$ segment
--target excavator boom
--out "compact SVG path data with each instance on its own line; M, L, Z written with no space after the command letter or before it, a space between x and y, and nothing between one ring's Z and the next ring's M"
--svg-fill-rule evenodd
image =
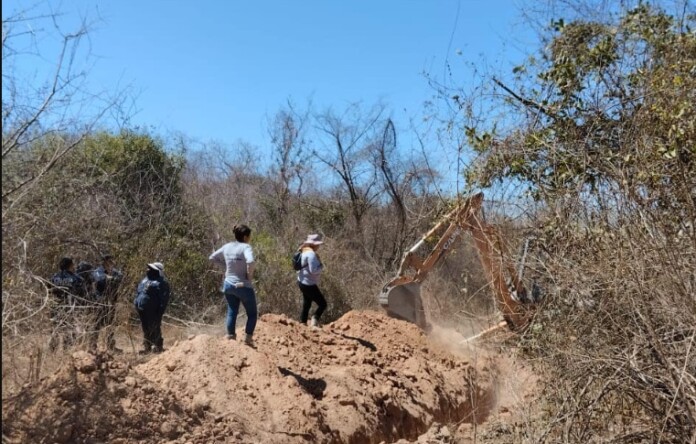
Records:
M485 223L480 216L483 199L483 192L466 199L429 231L410 249L404 254L397 276L384 286L378 298L380 304L391 316L414 323L425 330L429 329L424 312L420 290L421 284L435 265L450 249L466 230L472 234L479 258L494 294L497 307L501 311L508 327L512 330L522 330L528 323L532 313L531 308L527 303L526 290L514 266L507 258L505 246L497 229ZM416 253L429 239L444 229L443 233L432 250L422 261Z

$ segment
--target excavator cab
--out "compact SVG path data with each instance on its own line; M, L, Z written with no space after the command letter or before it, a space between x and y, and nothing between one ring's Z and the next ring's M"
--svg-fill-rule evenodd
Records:
M507 259L501 237L494 227L485 223L479 215L483 200L483 193L479 193L464 200L427 233L410 249L404 255L396 277L386 284L378 297L379 303L390 316L414 323L424 330L429 331L430 326L426 319L421 296L421 284L438 261L462 235L464 231L470 231L475 242L479 258L488 277L495 296L497 307L502 313L506 325L512 330L519 330L525 328L531 318L531 313L526 290L521 281L521 277L524 259L518 273ZM437 236L441 231L442 233L433 249L425 259L421 260L416 253L423 245Z

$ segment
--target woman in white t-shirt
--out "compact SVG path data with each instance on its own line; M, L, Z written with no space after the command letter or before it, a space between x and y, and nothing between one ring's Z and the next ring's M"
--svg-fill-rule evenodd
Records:
M240 302L244 307L247 314L245 342L249 345L253 345L253 335L257 320L257 306L255 294L252 283L254 268L254 258L253 251L249 242L251 238L251 230L247 225L234 225L233 231L236 241L225 244L208 258L212 261L226 265L225 277L222 287L222 291L228 303L226 326L228 339L236 339L236 321L239 311Z

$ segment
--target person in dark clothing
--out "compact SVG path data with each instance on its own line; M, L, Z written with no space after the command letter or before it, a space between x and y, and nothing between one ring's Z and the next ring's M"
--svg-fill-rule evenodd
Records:
M106 332L106 345L108 350L118 352L122 351L115 346L114 330L113 327L115 318L117 294L118 290L123 278L123 274L115 267L114 261L112 255L104 255L102 258L102 264L93 271L92 275L95 285L95 303L96 307L94 331L91 339L92 347L96 348L98 340L99 333L103 328Z
M50 280L52 297L51 310L52 333L49 342L49 349L55 352L62 339L63 347L67 349L76 342L77 334L75 310L79 300L84 299L86 292L86 288L83 279L77 276L74 261L69 257L63 257L60 261L59 265L60 271L52 276Z
M75 273L82 279L83 283L82 282L83 287L81 291L84 295L87 300L94 300L94 295L95 289L94 282L92 274L94 270L94 268L92 264L84 261L80 261L77 266Z
M85 261L80 261L77 266L75 272L82 280L82 287L80 291L82 297L76 298L75 311L74 319L77 333L80 337L83 336L92 337L93 331L92 326L94 322L95 294L95 285L92 274L94 270L94 266L90 263Z
M146 354L152 352L158 353L163 351L163 340L161 330L162 319L170 298L170 287L168 282L164 276L164 268L163 264L159 262L148 264L146 277L138 284L136 297L134 301L134 304L140 318L142 326L144 338L143 344L144 348L140 352L140 354Z

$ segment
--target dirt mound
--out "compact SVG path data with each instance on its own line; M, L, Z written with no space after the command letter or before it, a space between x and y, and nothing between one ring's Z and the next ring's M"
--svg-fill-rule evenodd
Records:
M259 320L253 348L221 336L199 335L177 343L166 351L134 367L106 356L92 356L83 352L75 354L70 365L35 387L27 387L3 404L3 434L19 441L36 442L201 442L270 442L374 443L416 439L429 431L434 423L481 422L487 417L493 405L491 376L476 370L461 356L456 356L431 341L415 326L374 312L350 312L337 321L315 331L281 315L265 315Z
M172 392L154 385L135 372L128 363L115 360L108 354L93 355L78 350L58 372L35 387L26 386L15 396L3 400L3 436L10 442L63 443L122 442L155 442L168 441L182 436L185 431L194 432L198 430L201 437L205 435L203 415L182 404Z
M433 421L462 421L471 417L472 401L480 406L490 402L473 369L467 362L433 346L416 326L372 312L351 312L321 330L312 330L281 315L262 316L254 348L224 338L201 335L179 344L163 354L138 367L138 371L163 387L172 388L191 404L203 403L216 413L244 424L244 432L256 437L258 441L282 442L377 442L416 437L427 430ZM480 420L486 416L479 412Z

